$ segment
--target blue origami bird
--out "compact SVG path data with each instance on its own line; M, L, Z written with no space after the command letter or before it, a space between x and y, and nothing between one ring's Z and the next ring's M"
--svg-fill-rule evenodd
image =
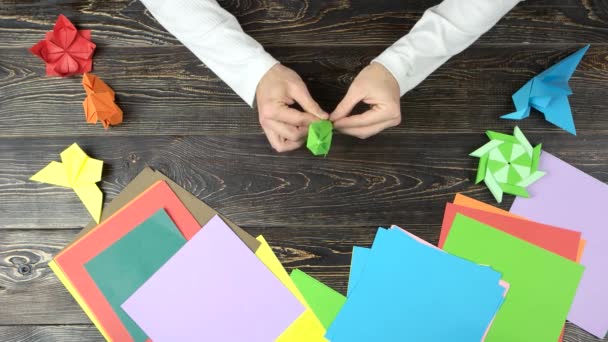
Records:
M532 107L544 114L546 120L576 136L576 131L568 98L572 91L568 84L568 82L582 58L590 46L587 45L533 78L514 94L512 98L516 108L515 112L500 117L504 119L520 120L529 116Z

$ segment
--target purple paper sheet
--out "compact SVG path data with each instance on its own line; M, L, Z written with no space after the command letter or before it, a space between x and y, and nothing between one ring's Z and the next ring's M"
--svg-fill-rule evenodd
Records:
M581 261L586 268L571 310L567 319L598 337L603 338L608 330L608 289L606 285L608 278L608 221L607 217L608 201L608 185L579 170L547 152L543 152L538 169L547 173L544 177L528 187L530 198L517 197L510 210L513 213L543 223L581 231L583 236L587 241Z
M282 284L221 219L215 216L121 306L153 341L273 341L304 311L304 307Z

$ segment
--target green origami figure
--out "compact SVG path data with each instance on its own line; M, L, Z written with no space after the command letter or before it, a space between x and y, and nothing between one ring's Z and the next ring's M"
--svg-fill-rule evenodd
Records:
M503 193L511 194L523 197L529 197L526 187L530 185L545 175L545 172L539 171L538 167L542 143L533 148L526 138L518 127L515 126L513 136L492 131L485 132L490 139L488 143L471 153L470 156L475 156L480 158L476 180L476 185L483 180L495 198L499 203L502 201Z
M331 121L327 120L321 120L310 124L308 132L307 143L307 148L316 156L322 155L326 156L329 151L331 146L333 125Z

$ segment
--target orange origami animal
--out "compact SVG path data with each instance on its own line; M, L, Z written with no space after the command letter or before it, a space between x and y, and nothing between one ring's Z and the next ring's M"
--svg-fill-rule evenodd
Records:
M101 121L106 130L110 125L117 125L123 122L123 113L119 106L114 102L115 98L115 93L109 86L98 77L90 73L84 73L82 83L85 89L87 96L83 103L86 118L86 122L95 124L98 120Z

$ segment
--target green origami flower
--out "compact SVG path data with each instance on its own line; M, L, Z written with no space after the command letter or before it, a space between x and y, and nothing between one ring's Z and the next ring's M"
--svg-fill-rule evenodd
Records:
M326 155L329 151L331 146L333 125L331 121L327 120L320 120L313 123L309 126L307 141L307 148L316 156L322 155Z
M525 188L530 185L545 175L545 172L538 171L538 167L542 143L533 148L526 138L518 127L515 127L513 135L509 135L487 130L486 134L491 140L480 148L471 153L470 156L480 157L476 181L476 185L483 180L495 198L500 204L504 192L505 193L526 197L530 196Z

